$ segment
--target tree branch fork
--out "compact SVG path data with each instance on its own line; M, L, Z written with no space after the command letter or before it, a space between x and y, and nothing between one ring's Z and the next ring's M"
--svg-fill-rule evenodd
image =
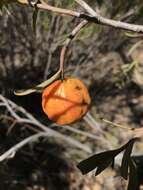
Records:
M57 13L62 15L66 15L78 18L85 19L86 21L102 25L109 26L115 28L124 30L132 32L143 33L143 25L141 25L129 23L118 21L112 19L106 18L102 16L99 14L88 5L85 1L81 0L75 0L85 11L87 13L75 11L67 9L60 8L53 6L50 5L44 2L44 0L40 0L38 4L37 5L36 4L37 8L46 10ZM17 0L20 4L24 4L28 5L28 1L26 0Z
M43 0L39 0L37 4L36 3L36 8L45 10L60 14L61 16L66 15L81 19L83 20L74 28L65 41L61 50L60 59L60 66L56 74L49 80L47 80L38 85L37 86L27 90L16 91L15 94L20 96L27 95L34 92L38 92L39 87L41 92L46 86L50 84L56 79L60 76L62 77L60 78L64 78L64 65L66 52L72 40L81 30L83 28L89 23L95 23L97 24L109 26L118 29L120 29L132 32L141 33L143 33L143 25L139 25L127 23L110 19L104 17L99 14L88 5L85 1L81 0L75 0L77 4L78 4L86 11L84 12L79 12L67 9L60 8L53 6L50 5ZM16 0L18 3L26 5L29 5L29 1L27 0ZM33 8L35 7L34 5Z

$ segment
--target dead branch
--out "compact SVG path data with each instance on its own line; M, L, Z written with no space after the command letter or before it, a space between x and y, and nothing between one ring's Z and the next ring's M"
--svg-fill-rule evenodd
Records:
M9 112L12 116L13 117L14 117L18 124L19 123L23 123L30 124L36 126L43 132L43 131L49 134L50 136L61 139L62 141L66 141L69 145L72 145L76 147L77 148L81 149L86 152L91 153L91 149L88 146L84 145L78 141L72 138L62 134L54 130L49 128L49 126L47 126L41 123L34 117L23 108L17 105L13 102L12 101L7 99L1 95L0 96L0 100L5 103L5 106ZM18 113L19 112L20 112L25 116L24 118L19 116Z
M132 24L119 21L114 21L116 20L106 18L102 16L99 14L88 5L85 1L81 0L74 0L79 4L93 17L89 18L88 19L89 15L87 15L87 20L89 21L93 19L93 21L94 23L96 18L96 23L103 25L110 26L116 28L125 30L130 31L131 31L139 33L143 33L143 26L141 25ZM85 17L86 19L86 14ZM84 15L83 16L84 18Z
M16 123L19 123L30 124L30 125L38 127L36 132L36 134L26 138L11 148L1 155L0 156L0 162L6 159L8 159L13 158L15 154L19 149L28 144L31 142L35 141L40 137L53 137L56 139L61 139L61 140L66 142L70 145L74 146L75 148L83 150L85 152L90 153L92 152L90 148L86 145L76 140L71 137L65 135L58 132L51 128L58 126L55 124L54 124L47 126L43 124L39 121L32 115L26 111L23 107L17 105L17 104L10 100L6 98L2 95L0 93L0 104L1 106L6 108ZM64 129L68 130L72 132L80 135L85 136L93 140L96 140L102 142L101 144L105 147L110 148L112 148L112 145L105 139L104 138L100 130L100 134L90 134L92 133L82 131L78 129L73 128L69 126L64 126ZM97 124L93 123L93 120L92 123L90 123L86 122L90 125L95 125L94 128L95 129ZM97 126L97 131L94 132L98 132L98 128ZM21 112L23 116L22 118L21 116ZM91 114L88 114L88 118L89 116ZM57 127L61 127L63 126L59 126ZM39 132L38 130L39 127Z
M37 134L35 134L33 135L27 138L26 138L20 142L15 145L11 148L1 155L0 156L0 162L1 162L6 159L10 159L13 158L18 150L29 143L31 143L35 141L41 137L46 137L51 135L49 133L41 132Z
M52 6L48 4L43 1L42 2L37 4L37 8L46 10L57 13L62 15L66 15L79 18L82 18L88 21L88 22L92 22L98 24L109 26L111 26L111 27L125 30L139 33L143 33L143 27L142 25L132 24L124 22L118 21L111 19L106 18L102 16L99 14L88 5L85 1L81 0L75 0L78 4L84 8L88 14L82 13L79 12L66 9L64 9ZM19 3L24 4L28 4L28 1L26 0L18 0Z

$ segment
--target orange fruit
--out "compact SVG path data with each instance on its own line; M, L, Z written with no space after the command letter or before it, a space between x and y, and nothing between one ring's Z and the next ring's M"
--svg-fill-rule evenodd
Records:
M86 87L81 80L74 78L66 78L63 80L58 80L53 82L52 84L45 88L42 94L42 106L43 110L50 120L51 120L58 124L63 125L72 123L80 119L85 115L89 108L91 101L88 91Z

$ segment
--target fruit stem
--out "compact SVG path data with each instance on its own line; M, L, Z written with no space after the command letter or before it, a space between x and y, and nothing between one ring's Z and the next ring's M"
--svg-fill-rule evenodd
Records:
M60 64L61 76L61 80L64 80L64 61L66 49L66 45L65 47L64 45L61 51L60 60Z
M64 64L61 70L61 79L63 82L64 79Z

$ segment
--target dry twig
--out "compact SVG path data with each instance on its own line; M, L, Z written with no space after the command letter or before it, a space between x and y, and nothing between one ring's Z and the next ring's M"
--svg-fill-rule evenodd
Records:
M44 9L53 12L63 15L67 15L75 17L84 19L88 21L88 22L92 22L98 24L109 26L111 26L111 27L125 30L139 33L143 33L143 26L141 25L127 23L110 19L104 17L99 14L88 5L85 1L81 0L75 0L76 2L86 10L88 14L83 13L66 9L64 9L52 6L42 1L40 1L42 2L37 4L37 8L42 9ZM19 3L24 4L28 4L28 1L26 0L18 0Z

